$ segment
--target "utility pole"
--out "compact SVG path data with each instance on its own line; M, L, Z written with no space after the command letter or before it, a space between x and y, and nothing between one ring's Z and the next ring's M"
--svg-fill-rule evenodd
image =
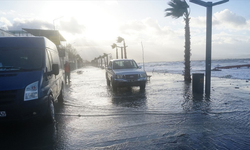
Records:
M190 0L190 2L203 6L207 8L207 20L206 25L207 23L206 32L206 65L205 86L205 90L206 96L208 96L210 95L211 83L211 54L212 36L212 8L213 6L228 2L230 0L224 0L214 3L210 2L206 2L199 0Z

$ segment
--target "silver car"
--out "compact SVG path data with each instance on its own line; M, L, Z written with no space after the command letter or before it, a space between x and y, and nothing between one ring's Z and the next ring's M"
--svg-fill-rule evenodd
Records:
M146 86L147 76L146 72L140 67L137 64L133 59L115 59L110 61L108 66L106 69L106 77L107 85L110 86L110 84L111 84L114 91L118 90L117 89L117 87L123 87L140 86L140 90L144 90Z

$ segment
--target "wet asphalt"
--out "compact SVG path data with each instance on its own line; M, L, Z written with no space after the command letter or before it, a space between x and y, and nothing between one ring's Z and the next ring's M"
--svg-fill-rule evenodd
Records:
M71 75L71 83L65 85L65 99L63 104L56 104L56 123L52 124L47 124L41 121L36 121L21 123L13 123L6 125L1 125L0 134L0 149L52 149L50 150L101 149L141 150L148 149L209 149L250 149L250 82L243 80L220 78L212 78L211 83L211 96L192 94L192 84L185 83L181 75L168 74L148 73L152 75L151 79L147 84L145 91L141 91L139 87L127 88L122 88L114 93L110 87L106 85L105 76L105 70L90 66L73 71Z

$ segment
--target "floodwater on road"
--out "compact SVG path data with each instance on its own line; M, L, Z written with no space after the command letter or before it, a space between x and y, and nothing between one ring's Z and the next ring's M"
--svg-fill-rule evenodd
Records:
M250 146L250 113L249 109L250 103L250 83L243 80L212 78L211 86L212 86L210 97L192 94L192 85L183 82L183 76L176 74L172 74L154 73L147 85L145 91L141 91L139 87L127 88L120 88L117 92L113 92L111 88L106 85L105 74L105 70L93 67L85 67L73 72L71 76L71 83L65 85L65 99L63 104L57 105L56 116L57 122L54 124L44 124L40 122L25 123L6 126L0 130L0 149L15 149L19 148L26 149L125 149L220 149L248 149Z

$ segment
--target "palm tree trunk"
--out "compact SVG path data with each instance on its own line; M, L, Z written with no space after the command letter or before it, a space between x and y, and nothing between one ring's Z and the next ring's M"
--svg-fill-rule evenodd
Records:
M106 55L106 60L107 64L106 62L106 67L107 67L109 62L108 57L108 55Z
M121 47L121 59L123 59L123 47Z
M123 40L124 48L124 53L125 59L127 59L127 55L126 48L125 40Z
M190 71L191 70L190 63L190 58L191 52L190 45L191 45L190 38L190 31L189 22L190 20L189 15L185 15L184 19L186 24L185 27L185 51L184 60L185 58L184 62L185 66L184 75L184 81L189 82L191 82L191 78Z
M103 65L102 58L100 58L101 60L101 66L100 67L104 66Z
M118 59L118 48L116 46L116 59Z

